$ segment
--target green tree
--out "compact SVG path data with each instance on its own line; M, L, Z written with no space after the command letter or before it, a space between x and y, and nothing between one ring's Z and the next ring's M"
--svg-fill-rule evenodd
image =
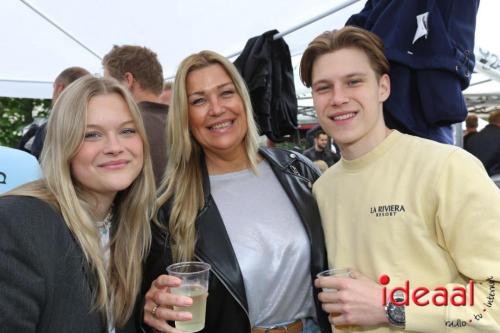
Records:
M0 145L14 147L17 145L22 135L22 129L33 122L35 118L46 118L50 109L51 99L25 99L4 97L0 97Z

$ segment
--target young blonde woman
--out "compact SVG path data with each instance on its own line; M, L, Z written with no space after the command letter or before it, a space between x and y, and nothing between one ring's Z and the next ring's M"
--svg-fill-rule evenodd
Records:
M41 160L43 179L25 185L5 194L0 200L0 325L4 332L137 332L135 305L142 284L142 263L149 250L151 239L150 220L154 205L154 181L148 147L139 111L128 92L117 81L86 76L69 86L58 99L48 121L46 139Z
M161 207L158 218L168 231L165 244L155 244L151 254L157 256L156 262L150 261L149 274L163 274L154 281L146 295L144 322L159 332L181 332L165 321L191 319L191 313L184 311L174 311L173 306L188 306L192 298L172 295L169 288L178 286L180 280L164 274L166 265L175 262L191 260L207 262L212 266L208 295L205 328L202 332L225 333L330 332L330 325L316 297L317 293L312 284L315 274L326 268L326 258L321 225L317 207L311 193L312 184L320 174L307 158L290 151L257 147L257 132L250 100L244 82L233 65L223 57L213 52L205 51L187 57L181 64L176 76L172 109L169 115L167 132L170 152L166 175L159 199Z

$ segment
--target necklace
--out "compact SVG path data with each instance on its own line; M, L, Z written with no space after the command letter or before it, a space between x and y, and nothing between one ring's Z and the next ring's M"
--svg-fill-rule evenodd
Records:
M108 235L111 225L113 216L111 210L107 215L103 221L98 221L96 224L101 235Z

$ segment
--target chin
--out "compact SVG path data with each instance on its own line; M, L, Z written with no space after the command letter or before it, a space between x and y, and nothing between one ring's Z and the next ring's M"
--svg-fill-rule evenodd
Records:
M133 181L133 180L128 181L124 180L122 181L118 181L106 184L104 184L104 186L108 191L113 192L117 192L122 191L128 188L132 185Z

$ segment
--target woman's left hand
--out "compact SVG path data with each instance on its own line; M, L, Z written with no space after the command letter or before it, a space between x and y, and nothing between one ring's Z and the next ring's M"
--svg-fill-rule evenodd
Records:
M176 311L172 307L184 307L192 305L192 299L188 297L179 295L175 295L170 292L170 288L179 287L181 283L180 279L176 277L168 275L161 275L156 279L154 280L149 290L145 295L144 316L144 323L148 325L159 332L174 333L183 333L168 324L167 321L186 321L192 319L192 315L190 312Z

